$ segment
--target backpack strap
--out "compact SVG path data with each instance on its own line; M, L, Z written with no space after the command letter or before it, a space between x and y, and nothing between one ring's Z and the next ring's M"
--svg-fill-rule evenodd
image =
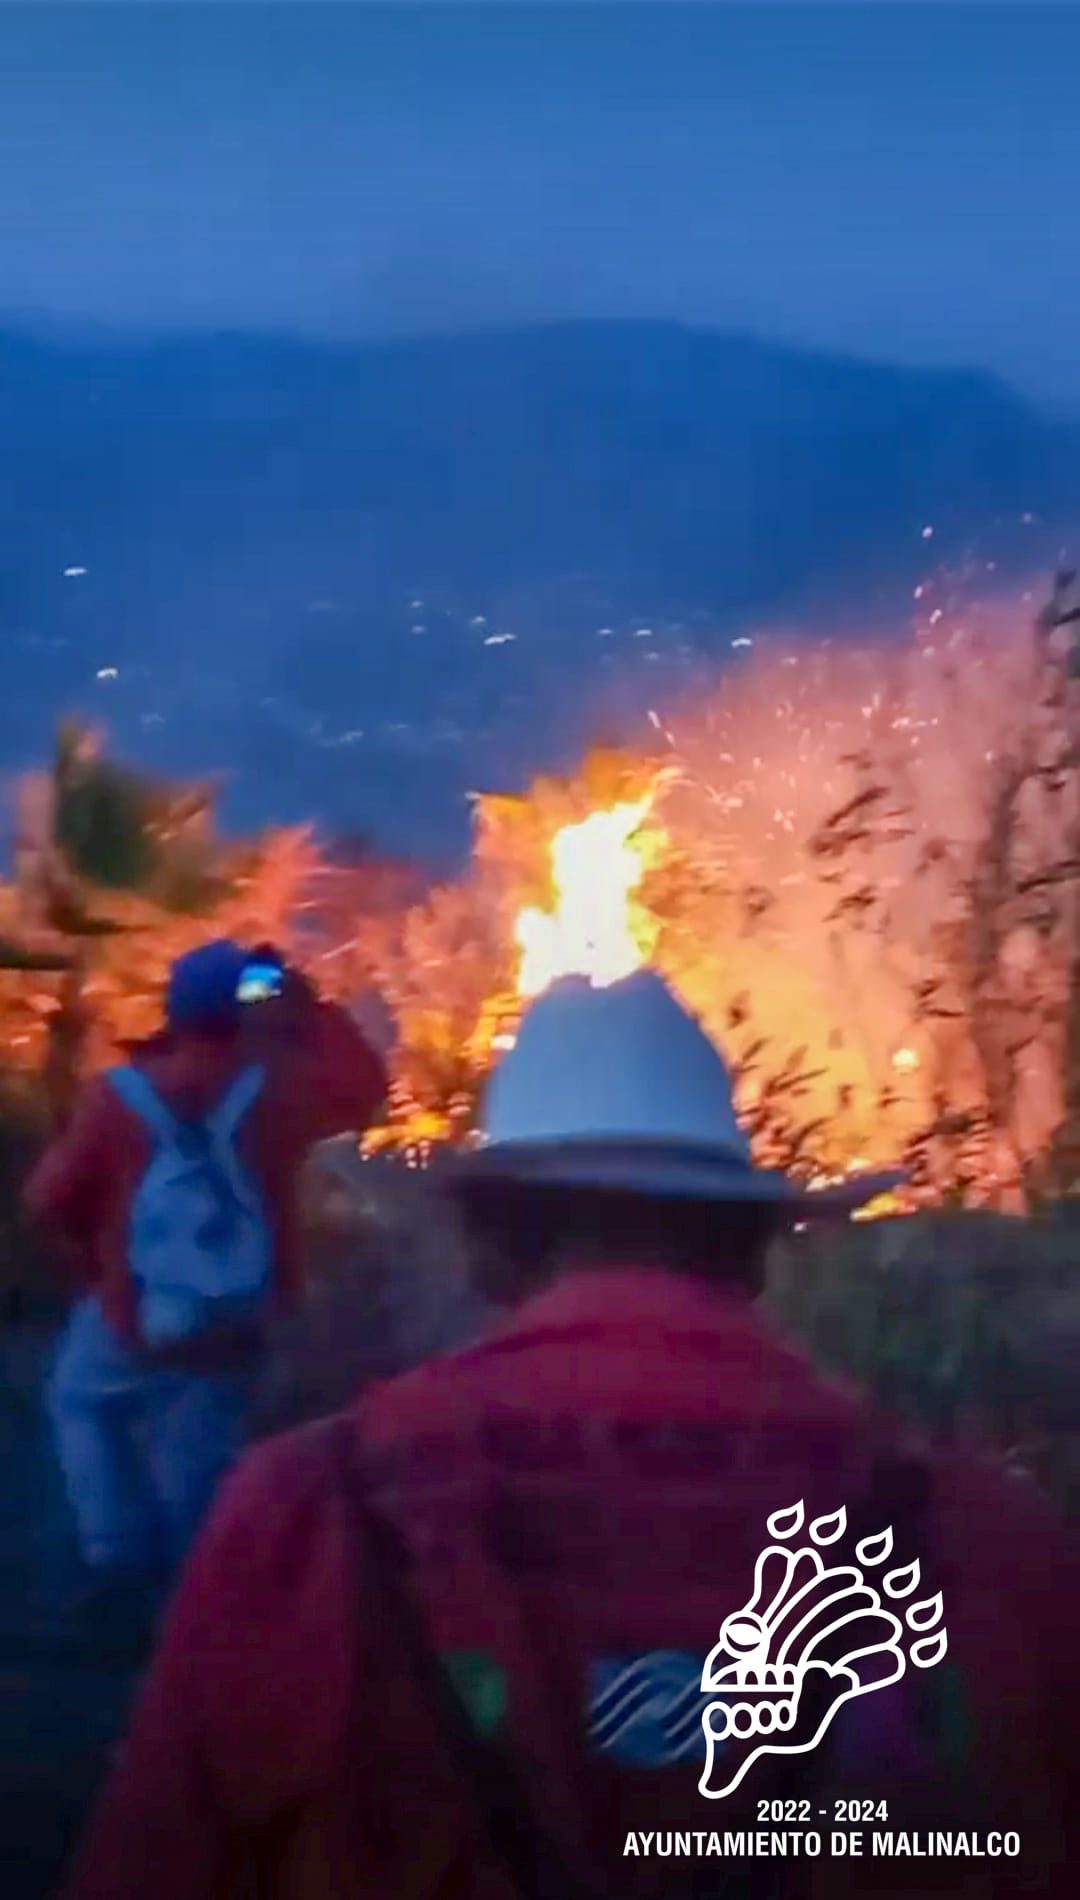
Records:
M235 1079L217 1106L206 1119L206 1125L213 1136L219 1141L230 1142L263 1090L266 1078L265 1067L254 1064L245 1068Z
M527 1793L505 1754L482 1741L451 1679L433 1649L410 1581L411 1559L397 1526L375 1506L358 1461L352 1420L345 1417L334 1422L334 1445L339 1477L350 1503L350 1529L360 1573L372 1571L403 1656L423 1691L443 1745L468 1788L497 1865L508 1878L517 1900L603 1900L578 1880L555 1845L538 1826Z
M108 1072L107 1080L122 1102L129 1108L160 1143L169 1144L176 1140L179 1125L144 1073L132 1065L116 1068Z
M536 1816L533 1796L505 1750L480 1736L454 1682L434 1651L412 1578L413 1559L399 1528L375 1501L357 1441L354 1420L346 1415L330 1422L337 1476L350 1506L348 1532L358 1576L365 1575L373 1582L404 1659L424 1694L438 1734L470 1797L496 1870L508 1881L514 1900L613 1900L609 1886L601 1891L581 1879ZM692 1893L704 1900L780 1900L786 1888L787 1862L769 1858L719 1870L691 1865L678 1890L680 1900ZM788 1765L793 1778L786 1792L808 1793L806 1756ZM363 1718L363 1688L356 1682L352 1694L354 1721ZM365 1601L359 1612L368 1618L371 1605Z

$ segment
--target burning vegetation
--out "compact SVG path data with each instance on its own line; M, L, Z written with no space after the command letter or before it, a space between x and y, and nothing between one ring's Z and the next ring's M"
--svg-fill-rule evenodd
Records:
M1042 614L985 607L962 620L924 588L921 621L910 641L886 648L756 642L727 675L684 703L652 710L649 748L638 754L596 750L569 780L538 779L522 797L478 796L472 858L462 878L422 894L367 856L346 869L319 859L302 834L275 834L237 852L215 844L209 797L146 796L132 822L134 787L68 734L49 784L27 788L18 879L0 890L6 976L0 976L0 1025L8 1068L104 1060L119 1037L147 1027L167 958L200 936L249 927L310 960L325 986L343 995L374 978L397 1012L401 1041L390 1116L368 1145L421 1159L433 1142L469 1140L489 1064L512 1040L523 1003L565 972L608 984L646 961L657 967L726 1050L757 1159L823 1181L866 1166L906 1165L912 1183L905 1200L1026 1208L1071 1192L1080 1176L1080 688L1071 575L1061 575ZM79 1010L94 1019L89 1042L73 1030ZM69 971L47 973L59 948Z
M823 1181L866 1166L905 1164L912 1184L901 1205L931 1201L1025 1209L1073 1191L1080 1168L1076 1089L1080 1084L1080 758L1072 576L1061 576L1043 613L1020 622L988 606L957 625L931 600L911 642L886 649L758 643L745 669L682 708L653 712L650 754L592 753L571 781L539 780L523 798L478 798L473 861L465 878L421 903L377 962L397 989L404 1039L393 1121L376 1139L411 1149L432 1137L468 1138L480 1085L493 1054L510 1042L521 1001L571 969L605 983L650 960L722 1043L735 1070L739 1103L759 1160Z

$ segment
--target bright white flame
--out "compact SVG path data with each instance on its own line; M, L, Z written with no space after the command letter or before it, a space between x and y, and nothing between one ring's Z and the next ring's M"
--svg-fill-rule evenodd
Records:
M522 996L535 996L564 975L586 975L595 987L605 987L628 976L646 960L634 930L631 900L644 874L644 860L633 839L651 805L651 796L634 803L622 803L559 830L551 844L552 874L556 901L553 913L530 906L519 913L515 933L522 955L517 987Z

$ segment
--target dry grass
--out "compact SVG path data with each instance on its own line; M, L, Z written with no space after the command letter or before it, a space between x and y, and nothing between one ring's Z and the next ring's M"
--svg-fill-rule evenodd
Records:
M981 1213L936 1213L795 1238L773 1256L767 1302L779 1321L806 1341L821 1364L850 1373L882 1402L937 1438L970 1440L994 1446L1017 1467L1031 1471L1054 1488L1072 1509L1080 1503L1080 1261L1080 1228L1061 1221L1029 1221Z
M304 1230L310 1284L302 1310L277 1328L255 1409L254 1429L261 1434L340 1409L363 1385L409 1368L476 1335L487 1319L487 1308L469 1287L465 1247L450 1208L437 1198L424 1174L391 1161L361 1161L349 1141L327 1144L314 1156L305 1181Z

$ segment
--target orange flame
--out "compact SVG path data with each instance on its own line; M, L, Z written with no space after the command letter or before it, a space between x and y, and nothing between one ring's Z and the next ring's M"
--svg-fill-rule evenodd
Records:
M534 997L563 975L587 976L595 987L605 987L626 977L646 962L651 946L650 920L633 901L646 869L646 856L638 833L652 805L652 792L636 802L623 802L558 830L550 844L555 903L553 911L528 906L518 913L515 934L521 953L517 990L522 997Z

